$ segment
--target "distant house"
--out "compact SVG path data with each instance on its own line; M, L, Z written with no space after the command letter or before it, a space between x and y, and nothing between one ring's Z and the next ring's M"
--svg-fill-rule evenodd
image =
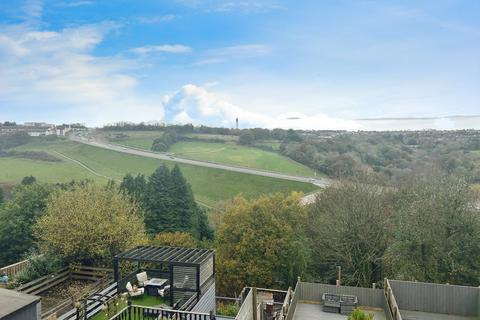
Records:
M41 306L40 297L31 295L24 294L16 291L4 289L0 289L0 320L32 320L41 319Z

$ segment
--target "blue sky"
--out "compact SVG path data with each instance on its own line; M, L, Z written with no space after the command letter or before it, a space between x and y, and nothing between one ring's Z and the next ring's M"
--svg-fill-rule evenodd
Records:
M386 117L433 117L480 114L480 1L443 0L421 1L364 1L202 0L157 1L91 0L2 0L0 4L0 120L63 122L84 122L90 125L100 125L117 121L159 121L231 126L237 116L242 126L287 127L319 129L366 129L355 119Z

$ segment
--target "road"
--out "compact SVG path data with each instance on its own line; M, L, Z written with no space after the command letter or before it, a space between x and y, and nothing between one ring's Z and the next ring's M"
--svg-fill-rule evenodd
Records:
M159 153L133 148L129 148L92 139L81 136L77 136L71 135L70 139L77 142L105 149L119 152L134 155L152 158L186 164L211 168L249 174L274 178L309 183L316 185L323 188L331 184L331 180L324 178L316 179L309 177L291 175L244 167L228 165L210 162L189 159L168 155L164 153Z

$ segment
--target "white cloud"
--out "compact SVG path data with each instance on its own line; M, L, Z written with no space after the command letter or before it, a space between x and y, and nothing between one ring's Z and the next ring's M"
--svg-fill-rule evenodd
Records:
M198 66L209 65L223 63L236 59L247 59L259 57L268 55L271 51L270 47L264 44L247 44L243 45L240 45L224 47L209 50L203 53L203 58L194 63L193 65Z
M286 128L305 129L342 129L355 130L363 128L355 121L333 118L323 114L307 115L300 113L293 112L276 115L267 115L255 112L248 111L234 104L217 94L208 91L203 87L190 84L184 86L172 95L165 97L163 102L165 113L165 121L168 123L186 123L201 124L215 126L220 126L233 127L237 117L242 127Z
M166 44L164 45L154 45L139 47L131 49L131 51L137 54L143 55L153 53L187 53L192 51L193 50L189 47L184 45L174 44L176 45Z
M176 17L176 16L172 14L167 14L169 15L150 16L147 16L139 17L138 20L140 23L149 24L155 24L173 21Z
M224 13L233 11L237 12L254 13L264 12L269 11L283 9L284 7L281 3L281 1L275 0L244 0L240 1L222 0L177 0L177 2L181 4L192 8L201 10L205 12L214 13Z
M25 13L27 19L34 19L39 18L42 16L43 8L43 1L41 0L27 0L24 5L23 9Z
M227 62L228 60L224 58L206 58L208 59L203 59L196 62L192 64L195 66L199 66L217 64Z
M214 49L208 52L209 54L217 56L223 56L235 58L248 58L262 56L269 54L271 50L267 45L261 44L247 44L245 45L239 45L220 48Z
M58 4L58 6L63 7L77 7L93 5L94 3L94 1L82 0L78 1L69 1L63 2Z
M46 116L51 121L77 121L95 125L124 120L137 121L163 118L163 110L160 100L137 94L137 79L129 74L131 69L137 67L136 61L114 56L96 57L91 52L115 26L109 22L54 31L42 30L25 25L0 26L0 95L1 105L9 107L0 107L1 113L5 114L16 109L29 110L21 113Z

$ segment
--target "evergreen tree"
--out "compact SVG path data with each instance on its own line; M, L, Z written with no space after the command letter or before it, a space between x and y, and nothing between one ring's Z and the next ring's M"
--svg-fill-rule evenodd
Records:
M173 209L171 174L169 169L164 164L155 170L155 171L149 178L143 198L142 204L144 211L144 217L146 230L149 235L154 235L161 232L167 232L180 231L176 229L176 218Z
M197 207L191 189L186 180L182 174L178 165L175 165L171 172L172 186L172 200L175 210L175 217L177 224L178 231L189 231L194 233L194 220Z
M143 196L140 200L143 208L147 233L153 235L163 232L187 232L192 233L197 239L211 239L213 234L208 222L206 214L196 203L190 186L181 172L180 168L176 164L171 171L163 164L150 177L144 189ZM132 177L125 177L123 185L126 191L134 189L140 192L142 183L140 177L138 182L132 181ZM130 185L135 185L135 187L128 189Z
M123 194L133 202L137 203L141 203L143 195L144 195L146 187L146 183L145 176L139 173L135 178L129 172L123 179L120 185L120 189Z

